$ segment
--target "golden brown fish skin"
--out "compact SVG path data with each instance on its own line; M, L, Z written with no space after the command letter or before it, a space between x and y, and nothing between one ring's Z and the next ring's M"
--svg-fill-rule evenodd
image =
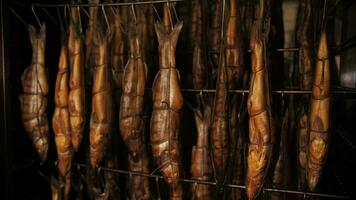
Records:
M226 54L225 52L226 58L226 63L228 78L228 83L229 89L235 89L241 84L241 80L244 72L244 58L242 44L242 27L239 23L239 19L238 6L237 0L230 0L228 6L229 4L229 13L227 18L226 33Z
M179 163L180 159L180 155L178 143L179 131L180 111L183 105L183 97L180 89L179 76L176 67L175 54L175 50L179 34L184 23L179 22L170 33L166 32L161 24L156 23L155 28L159 45L159 63L160 69L153 84L153 90L152 94L153 98L153 110L151 120L151 142L153 155L158 166L168 182L169 188L170 199L175 200L182 199L182 194L183 192L181 183L177 180L180 178L180 168Z
M272 153L273 141L273 131L270 100L270 93L267 64L266 59L266 47L265 40L269 31L263 32L262 29L263 26L268 27L268 23L260 20L255 20L252 30L251 41L250 39L252 73L250 85L250 92L248 98L247 108L249 115L249 140L247 160L246 190L248 199L254 199L261 189L263 184ZM258 19L262 19L264 15L265 0L260 0L257 16Z
M215 53L212 55L213 65L217 68L219 64L219 55L216 53L219 52L221 40L221 34L220 36L221 30L222 8L222 4L221 0L216 0L215 3L215 8L213 12L213 16L211 17L212 21L211 20L210 36L211 40L210 41L210 50Z
M110 47L111 48L110 55L111 64L113 76L114 84L116 89L116 93L121 90L122 86L122 81L125 64L125 53L124 51L125 47L124 38L121 25L122 21L121 12L119 13L115 13L113 16L114 25L113 28L113 36Z
M26 68L22 75L21 79L23 92L20 96L21 110L22 118L25 130L30 137L39 157L43 161L46 159L48 150L48 135L49 131L48 122L46 111L47 107L47 95L49 90L48 79L48 73L45 67L45 57L46 35L46 25L41 25L39 33L36 30L31 24L28 28L32 49L32 64Z
M79 21L79 14L77 8L71 8L71 14L72 20L70 21L69 30L68 48L69 64L70 73L69 88L69 102L68 106L70 119L71 135L72 144L74 151L78 151L80 145L83 137L83 133L85 120L85 94L84 65L83 42L81 38L80 28Z
M317 59L313 83L312 96L308 118L309 122L310 133L309 138L307 162L307 183L310 190L314 191L319 181L320 176L322 168L326 158L328 146L329 127L329 119L330 99L329 95L330 89L330 71L329 54L327 36L325 30L321 33L317 57Z
M195 122L197 129L197 142L195 146L193 146L192 155L191 173L193 179L198 180L208 181L212 179L213 174L212 173L212 165L210 156L209 145L209 129L211 121L212 110L210 105L206 104L203 111L198 111L195 114ZM211 199L212 195L212 190L211 186L202 184L192 184L191 188L192 192L192 200L207 200Z
M100 164L106 152L106 147L108 143L112 131L113 115L112 85L112 79L111 70L108 65L108 43L109 41L108 36L104 36L99 33L95 39L99 45L98 50L98 54L93 54L96 56L94 60L96 61L94 71L94 82L92 92L92 111L90 121L90 131L89 135L90 149L90 163L93 168Z
M58 72L55 87L55 108L54 115L52 121L53 130L55 134L55 141L57 152L58 165L58 169L60 177L60 180L64 182L64 199L68 199L71 185L71 166L73 155L73 151L72 142L70 121L69 104L68 98L70 94L68 80L69 82L68 55L67 40L65 37L62 41L62 45L58 67Z
M123 84L123 93L121 97L120 112L120 133L129 150L129 154L128 158L129 162L129 170L132 171L144 173L149 173L148 164L144 134L145 133L144 106L145 85L147 73L147 67L143 57L141 38L139 34L141 29L138 25L131 30L129 41L130 51L130 57L124 71ZM150 199L149 182L147 177L133 176L129 181L130 195L130 199Z
M218 75L216 85L216 91L215 95L211 131L212 156L214 176L216 182L221 183L225 180L226 176L226 172L228 159L229 155L229 143L228 116L229 118L228 109L228 96L227 73L226 68L225 57L221 49L220 54L221 56L218 71Z

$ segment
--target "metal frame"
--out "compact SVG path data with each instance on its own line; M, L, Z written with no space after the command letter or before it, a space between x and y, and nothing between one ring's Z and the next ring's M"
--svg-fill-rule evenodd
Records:
M349 197L339 195L309 192L300 191L283 189L272 188L268 188L264 187L262 192L267 192L271 193L275 192L289 194L299 195L304 197L305 198L309 196L320 197L338 199L349 199ZM113 173L122 174L129 177L134 176L139 176L146 177L154 179L158 182L159 179L165 179L163 176L159 175L151 174L147 174L143 173L124 170L110 168L102 167L98 167L99 172L101 170ZM201 184L213 186L217 186L216 182L191 179L186 179L180 178L179 181L186 183ZM229 184L225 184L224 187L235 189L245 190L247 188L243 185ZM79 168L91 168L88 165L79 163L73 163L71 164Z
M9 150L9 134L10 122L7 120L9 119L10 97L8 94L9 88L8 84L9 76L9 67L7 57L8 50L7 49L7 29L6 31L7 24L8 0L2 0L0 3L0 60L0 117L0 180L0 188L1 198L6 200L11 199L12 193L12 188L11 173L12 173Z
M79 7L89 7L116 6L124 6L139 5L152 4L171 3L182 2L186 0L152 0L150 1L142 1L136 2L110 3L91 4L32 4L33 6L38 7Z

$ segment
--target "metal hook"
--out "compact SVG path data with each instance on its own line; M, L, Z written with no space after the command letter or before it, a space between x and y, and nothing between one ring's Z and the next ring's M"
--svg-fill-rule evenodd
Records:
M32 4L31 7L31 9L37 22L39 26L40 27L41 27L41 23L36 13L34 8L35 6L35 4Z
M80 34L84 33L83 32L82 24L80 12L80 8L81 7L77 6L78 18L79 26Z
M159 179L157 175L155 178L156 183L156 187L158 196L158 200L161 200L161 195L160 191L159 187L160 189L159 184Z
M48 10L44 7L42 7L43 12L45 13L56 26L58 26L58 23L57 22L51 14L49 14Z
M103 168L99 166L97 171L101 185L104 186L105 184L104 178L103 178L101 173L102 169Z
M14 9L10 7L11 8L9 8L18 19L26 26L27 26L26 22L16 13Z
M159 14L158 13L158 12L154 4L153 3L153 1L151 1L152 3L151 5L154 10L155 13L157 18L158 18L159 22L162 23L162 21Z
M133 2L131 5L131 9L134 19L135 24L137 24L137 18L134 5Z
M101 5L103 14L107 27L107 33L110 34L111 32L111 30L109 22L107 17L106 12L104 8L105 3L102 3L102 7Z

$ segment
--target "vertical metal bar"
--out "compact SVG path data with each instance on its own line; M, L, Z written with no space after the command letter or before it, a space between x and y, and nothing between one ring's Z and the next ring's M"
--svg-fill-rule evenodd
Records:
M7 53L6 48L7 47L6 40L6 28L7 10L7 6L8 0L1 0L0 3L0 78L0 139L0 189L1 199L10 200L12 195L11 185L11 172L9 154L9 147L8 143L9 135L8 119L7 117L8 111L9 95L7 94L8 88L7 83L9 73L8 72L8 67L6 53Z

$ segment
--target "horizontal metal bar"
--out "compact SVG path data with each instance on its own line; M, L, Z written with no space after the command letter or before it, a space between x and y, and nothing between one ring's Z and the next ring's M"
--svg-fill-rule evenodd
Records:
M348 197L338 195L328 194L309 192L299 191L293 190L289 190L273 188L263 188L264 191L269 192L275 192L282 193L299 195L308 196L324 197L328 198L343 199L348 199ZM130 176L139 176L158 179L165 179L164 177L160 175L148 174L123 170L109 168L103 167L98 167L98 169L106 171L120 174L124 174ZM217 184L216 182L199 180L193 179L178 179L179 181L187 183L203 184L206 185L216 186ZM229 184L224 185L227 187L238 189L246 189L245 185ZM73 163L73 165L86 168L88 166L84 164L77 163Z
M273 90L272 93L283 94L310 94L313 92L310 90ZM214 89L181 89L181 91L186 92L194 92L201 93L199 92L208 93L215 93L216 90ZM351 91L349 90L331 90L330 93L333 94L337 94L356 95L356 90ZM229 90L230 93L249 93L249 90Z
M115 3L108 3L90 4L39 4L41 3L31 4L35 7L89 7L116 6L124 6L139 5L152 4L171 3L182 2L185 0L152 0L150 1L142 1Z

